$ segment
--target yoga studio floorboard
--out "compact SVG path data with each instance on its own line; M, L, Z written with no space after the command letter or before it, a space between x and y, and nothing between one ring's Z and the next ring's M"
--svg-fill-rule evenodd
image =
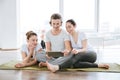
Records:
M0 73L0 80L119 80L120 78L120 73L118 72L96 72L92 71L94 72L88 71L89 72L79 71L60 71L55 73L49 72L51 71L41 70L43 71L37 70L8 70L10 69L6 70L2 70L1 68ZM101 49L102 48L96 49L96 50L98 54L98 57L96 62L99 63L117 63L119 66L120 62L120 46L108 46L110 47L105 47ZM7 51L2 51L1 49L0 54L0 65L10 61L13 60L21 60L20 54L19 50Z

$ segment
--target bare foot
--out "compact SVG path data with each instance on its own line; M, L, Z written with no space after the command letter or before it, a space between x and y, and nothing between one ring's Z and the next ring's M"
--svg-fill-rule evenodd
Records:
M53 65L47 62L46 61L47 67L51 72L57 72L55 71L59 70L59 66L57 65Z
M107 64L98 64L98 67L101 68L109 69L109 65Z
M44 62L40 62L39 65L39 67L46 67L48 65Z
M20 68L25 67L25 64L21 63L17 63L15 66L16 68Z

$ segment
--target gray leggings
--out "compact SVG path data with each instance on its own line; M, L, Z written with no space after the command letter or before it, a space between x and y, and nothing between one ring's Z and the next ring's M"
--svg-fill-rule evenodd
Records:
M35 54L35 58L36 58L38 62L46 62L47 61L46 52L44 50Z
M46 57L46 53L47 52L43 51L39 53L36 53L35 58L36 58L38 62L46 62L47 61L52 64L56 65L60 65L68 62L66 61L68 60L73 56L71 55L57 58L53 58L49 59Z

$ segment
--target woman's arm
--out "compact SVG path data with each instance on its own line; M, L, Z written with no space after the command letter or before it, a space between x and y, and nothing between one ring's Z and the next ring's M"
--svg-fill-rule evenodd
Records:
M79 52L85 52L87 50L87 46L88 42L87 44L87 39L83 40L82 41L82 49L79 50Z
M37 63L37 60L35 59L31 60L27 63L24 63L24 67L31 66Z
M66 40L65 43L65 49L69 51L70 52L72 48L71 46L71 42L68 40Z
M24 60L27 56L25 52L21 52L22 56L22 60Z
M87 39L83 40L82 40L81 44L82 42L82 48L77 50L78 49L74 49L73 48L72 53L77 54L79 52L85 52L87 49Z
M27 54L24 52L22 52L22 58L24 63L25 63L29 62L34 53L35 52L30 52L29 55L25 55Z
M64 56L68 55L71 50L72 50L71 43L69 40L66 40L65 43L65 50L63 51L64 55Z
M46 43L46 52L52 51L51 50L51 46L50 42L46 42L45 45Z
M31 66L37 63L37 60L35 59L30 59L29 62L25 63L24 62L15 64L16 69L17 68L21 68L24 67Z

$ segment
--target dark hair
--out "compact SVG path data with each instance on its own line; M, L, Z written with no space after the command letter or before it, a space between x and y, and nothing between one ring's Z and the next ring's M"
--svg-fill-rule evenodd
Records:
M60 14L56 13L55 13L51 15L50 22L49 22L51 25L51 20L54 19L60 19L62 23L62 18Z
M34 35L37 36L37 34L36 33L32 31L28 31L26 34L27 39L29 40L30 37Z
M70 19L65 22L67 23L68 22L72 24L74 26L76 26L76 22L72 19Z

